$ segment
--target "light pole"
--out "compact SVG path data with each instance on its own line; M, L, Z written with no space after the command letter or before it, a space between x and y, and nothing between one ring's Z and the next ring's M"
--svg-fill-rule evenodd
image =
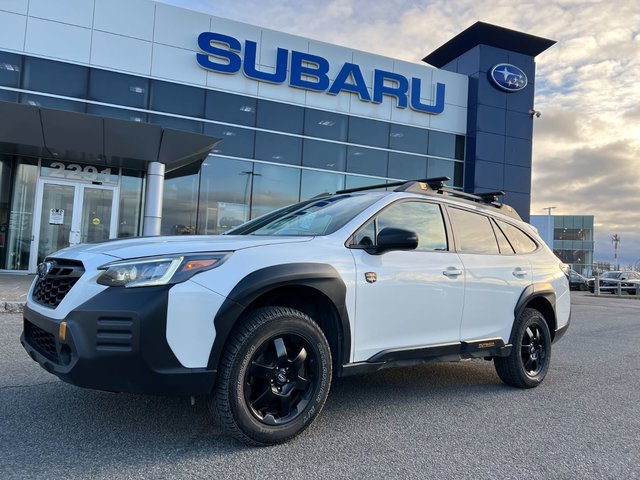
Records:
M619 265L617 249L618 251L618 245L621 241L621 237L617 234L612 235L612 243L614 246L614 264L616 264L616 270L620 270Z

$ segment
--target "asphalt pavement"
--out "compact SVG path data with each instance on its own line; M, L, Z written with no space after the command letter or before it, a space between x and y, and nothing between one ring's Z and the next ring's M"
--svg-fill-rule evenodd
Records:
M186 399L108 393L86 390L66 384L44 371L26 355L18 341L22 322L19 314L0 314L0 478L4 480L28 478L154 479L335 478L365 479L400 478L463 479L467 478L562 479L640 479L640 302L574 293L572 323L565 337L553 346L552 367L541 387L525 391L502 385L489 361L478 360L381 371L373 374L336 380L323 413L307 432L287 444L264 448L249 448L224 435L212 421L201 398L193 408Z

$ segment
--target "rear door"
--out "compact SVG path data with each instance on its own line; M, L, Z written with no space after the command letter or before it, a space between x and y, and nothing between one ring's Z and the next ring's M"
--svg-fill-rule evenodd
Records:
M354 339L354 361L364 361L383 350L408 349L458 341L464 294L464 274L459 256L449 249L443 214L440 204L423 201L403 201L392 204L381 212L354 235L351 248L356 267L356 315ZM387 227L403 228L417 232L419 240L418 249L410 251L390 251L380 255L372 255L364 249L374 243L378 232Z
M515 307L522 293L532 282L531 264L526 255L518 255L505 234L490 217L478 212L455 207L448 207L449 216L452 224L457 250L465 270L465 294L460 335L461 341L495 338L501 338L508 343L514 316Z

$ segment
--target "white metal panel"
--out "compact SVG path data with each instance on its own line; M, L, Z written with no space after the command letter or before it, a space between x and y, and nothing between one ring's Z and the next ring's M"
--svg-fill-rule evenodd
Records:
M261 39L260 64L266 66L275 67L276 61L277 48L284 48L290 52L293 50L308 53L309 45L309 41L302 37L286 34L271 30L263 29Z
M106 67L111 69L118 70L140 74L149 75L151 71L152 43L146 41L94 30L93 37L91 55L91 62L93 65Z
M29 0L2 0L0 3L0 10L19 14L26 15L28 10Z
M306 96L306 106L332 111L340 112L348 114L350 110L351 98L351 94L344 92L339 95L329 95L324 92L307 91Z
M391 121L399 123L402 123L420 127L429 128L431 125L431 120L434 115L416 111L408 107L403 109L394 107L391 111Z
M174 286L169 290L167 316L166 338L169 345L178 360L185 368L206 368L216 334L214 322L215 316L225 298L191 281L187 281Z
M343 92L339 95L345 95L350 96L350 113L361 116L389 121L391 118L391 113L392 109L396 109L396 99L388 96L384 96L382 103L374 103L360 100L358 95L354 93L349 93ZM372 88L368 88L370 97L373 98Z
M275 99L283 102L292 103L300 105L305 105L306 99L308 92L307 90L295 88L289 88L283 84L274 84L263 82L259 82L258 87L258 96L261 98Z
M100 30L150 41L153 39L154 15L156 3L151 0L95 0L95 5L94 28Z
M466 134L467 126L467 108L444 103L445 107L442 113L435 115L430 115L430 126L432 129L455 133L462 134Z
M151 72L152 76L174 80L181 82L205 86L207 79L207 73L205 69L200 68L196 62L196 54L193 50L189 50L167 46L168 45L155 44L153 48L153 58Z
M94 0L58 0L54 1L48 0L29 0L29 16L70 24L87 28L91 28L93 21Z
M349 49L342 47L318 41L310 40L309 43L309 53L315 55L322 57L328 60L330 64L329 77L331 80L335 79L337 74L345 63L353 63L353 51Z
M409 96L411 92L411 88L412 78L419 78L421 82L420 98L424 103L431 104L434 97L434 88L432 88L433 74L433 68L423 65L400 61L394 61L393 72L400 74L407 78L410 87ZM407 100L410 101L410 95Z
M241 73L233 74L227 74L208 71L207 74L207 87L213 88L246 95L257 96L258 90L258 82L246 77ZM280 88L287 88L284 84Z
M433 80L434 85L438 82L446 84L445 99L445 103L463 107L467 107L468 99L468 77L464 75L437 69L433 69Z
M262 31L260 27L217 17L211 17L211 24L210 31L230 36L238 39L244 48L244 40L252 40L258 44L258 59L260 54Z
M388 349L414 347L458 342L465 289L464 275L446 277L442 272L452 269L462 270L462 264L457 254L452 252L393 251L380 255L371 255L362 250L350 250L356 262L356 326L354 338L355 350L354 361L365 361L377 353ZM378 280L369 284L365 279L365 272L374 272Z
M461 328L461 340L475 340L485 338L501 338L507 344L513 324L515 307L522 293L532 283L531 264L527 255L513 255L459 254L464 265L466 285L463 316Z
M23 50L25 38L27 16L1 11L0 12L0 25L3 25L0 29L0 48L19 51Z
M208 15L191 10L184 9L158 2L156 6L154 37L155 42L171 46L194 50L197 50L197 38L200 33L209 31L211 20ZM196 63L192 68L199 68Z
M81 27L29 17L27 23L25 47L24 52L76 62L88 63L90 58L91 30Z
M359 51L353 51L353 63L359 65L366 83L371 88L373 88L373 74L374 70L378 70L393 71L394 61L392 58L382 56Z

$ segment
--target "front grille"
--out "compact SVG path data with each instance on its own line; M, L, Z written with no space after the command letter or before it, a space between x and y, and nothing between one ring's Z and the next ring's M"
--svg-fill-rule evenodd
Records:
M39 276L37 277L33 293L33 299L39 304L50 307L57 307L85 271L82 263L78 261L58 259L47 259L45 263L40 265L50 264L49 270L43 278ZM37 271L47 271L39 266Z
M26 320L25 321L24 328L25 336L25 340L40 353L47 358L55 363L59 363L59 358L55 343L55 336Z

